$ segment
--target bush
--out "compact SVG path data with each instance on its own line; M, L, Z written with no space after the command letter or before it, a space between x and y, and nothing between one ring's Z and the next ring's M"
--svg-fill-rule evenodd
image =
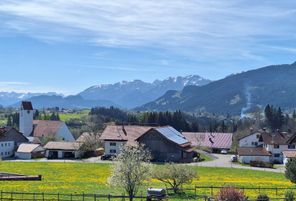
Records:
M273 164L271 163L259 161L250 161L250 166L256 167L269 168L273 168Z
M239 190L234 187L224 187L222 188L221 188L216 197L216 200L219 201L244 201L246 198L243 191L241 190Z
M285 174L286 178L290 180L292 183L296 183L296 158L293 158L289 159L286 165L286 169Z
M266 195L259 195L256 200L257 201L269 201L270 200L268 196Z
M292 190L288 190L287 192L286 190L285 197L284 201L294 201L295 200L294 196L295 198L294 193Z

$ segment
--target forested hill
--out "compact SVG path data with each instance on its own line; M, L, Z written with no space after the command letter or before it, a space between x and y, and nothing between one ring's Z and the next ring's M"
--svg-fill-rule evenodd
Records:
M180 110L193 112L203 110L210 112L229 114L236 114L238 115L250 111L256 107L256 106L263 107L268 104L279 106L285 109L296 107L296 63L290 64L269 66L229 76L223 79L216 81L204 86L187 86L181 91L168 91L166 94L154 101L135 109L144 111L147 110L153 111Z

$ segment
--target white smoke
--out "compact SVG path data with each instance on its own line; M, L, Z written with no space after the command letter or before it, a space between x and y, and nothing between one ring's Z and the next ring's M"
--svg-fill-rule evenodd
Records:
M247 113L251 108L252 104L251 99L251 91L250 93L251 87L247 84L245 84L244 90L246 102L247 102L245 108L244 106L241 110L241 114L240 117L243 118L247 117Z

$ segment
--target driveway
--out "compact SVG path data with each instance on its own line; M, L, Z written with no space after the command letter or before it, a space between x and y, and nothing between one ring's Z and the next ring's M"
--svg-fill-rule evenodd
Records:
M201 162L192 164L203 167L217 167L234 168L247 169L265 171L276 172L280 173L284 173L285 169L286 168L282 165L278 166L277 165L275 169L267 168L263 168L253 167L242 165L236 163L232 163L231 160L231 155L215 154L211 154L213 155L215 159L212 161Z

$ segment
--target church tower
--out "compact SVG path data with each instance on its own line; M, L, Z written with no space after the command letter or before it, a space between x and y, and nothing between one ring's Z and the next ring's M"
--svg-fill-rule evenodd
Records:
M32 103L28 101L22 101L20 110L19 119L19 131L24 134L23 135L27 137L30 136L33 130L33 115L34 111L33 110Z

